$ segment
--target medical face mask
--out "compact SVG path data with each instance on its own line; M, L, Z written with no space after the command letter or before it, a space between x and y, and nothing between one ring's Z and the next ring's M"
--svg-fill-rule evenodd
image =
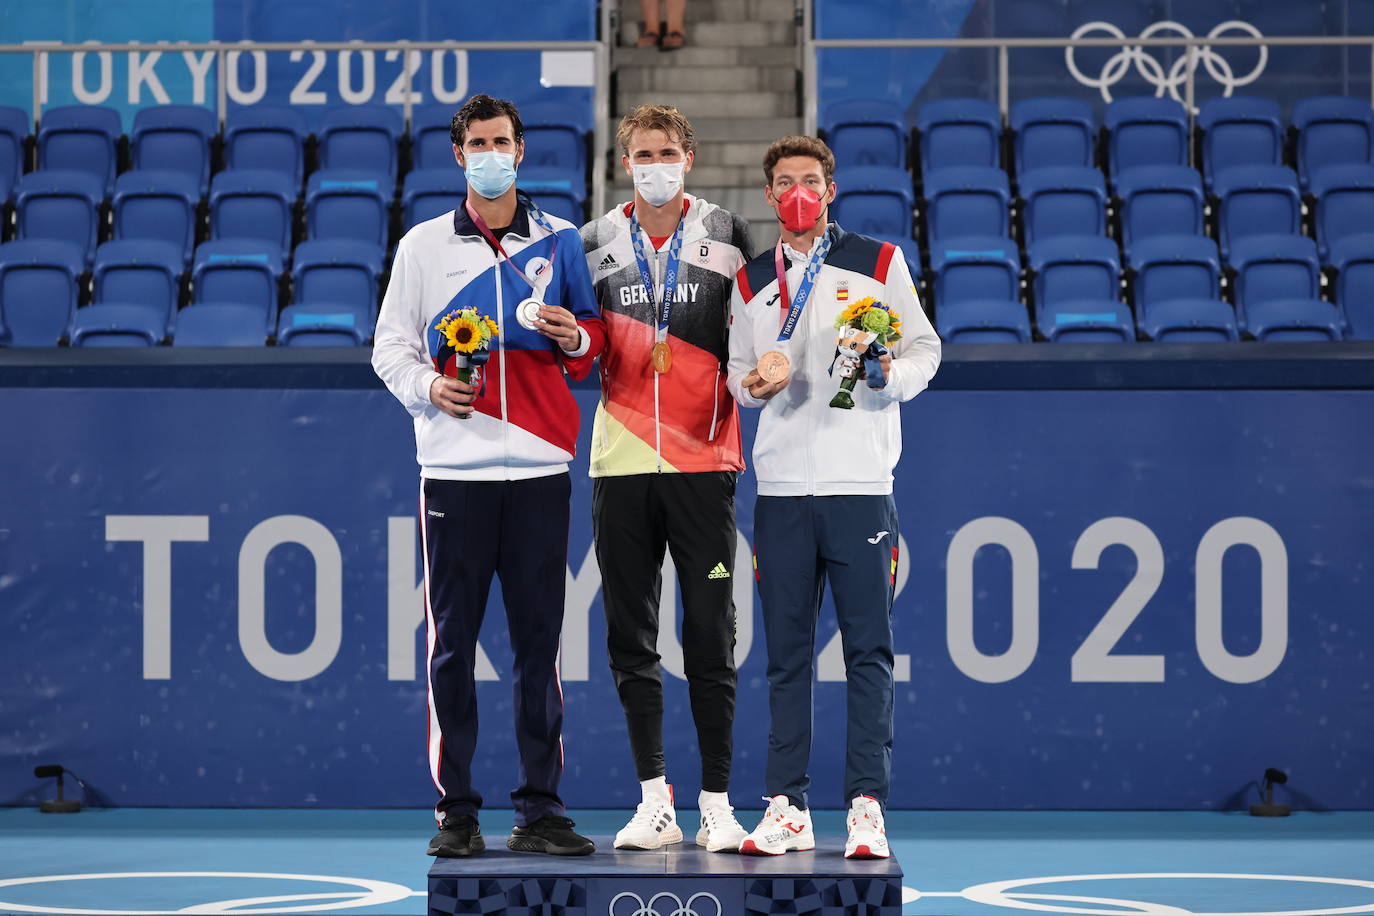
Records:
M633 164L632 169L635 188L647 203L656 207L662 206L672 199L683 186L683 177L684 163L680 162Z
M784 228L793 233L803 233L814 227L819 219L823 208L821 197L812 189L799 185L795 185L776 198L778 216Z
M490 199L499 198L512 187L516 179L515 154L493 151L485 151L467 154L465 172L468 184L482 197Z

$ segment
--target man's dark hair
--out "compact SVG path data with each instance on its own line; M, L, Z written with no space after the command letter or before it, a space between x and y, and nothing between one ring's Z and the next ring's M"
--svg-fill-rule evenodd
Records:
M453 144L461 148L463 144L469 123L494 119L505 116L510 119L514 134L513 138L517 143L523 140L523 127L517 107L510 101L494 98L485 94L476 94L466 101L452 119L450 133Z

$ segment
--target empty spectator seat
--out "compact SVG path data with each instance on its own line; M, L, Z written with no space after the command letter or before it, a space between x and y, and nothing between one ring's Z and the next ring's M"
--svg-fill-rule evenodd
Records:
M1314 220L1319 255L1325 258L1334 243L1345 237L1374 232L1374 165L1329 165L1317 170L1311 179L1310 190L1315 201Z
M1332 243L1329 262L1336 272L1334 288L1336 302L1343 314L1348 327L1348 338L1358 340L1374 340L1374 234L1347 236Z
M87 259L93 254L98 235L104 191L99 179L88 172L54 169L30 172L20 178L15 194L17 237L21 239L48 239L65 241L77 245Z
M1159 342L1222 342L1239 340L1239 335L1235 313L1230 305L1220 300L1204 299L1172 299L1153 303L1143 309L1138 309L1138 325L1145 338Z
M0 343L9 346L54 346L68 336L79 293L78 283L85 266L85 250L70 242L58 240L38 239L14 241L0 246Z
M389 106L373 104L332 108L324 114L317 135L321 169L346 169L384 172L394 183L398 170L398 142L404 127L401 115Z
M288 178L294 189L292 197L298 196L304 169L304 145L309 132L302 114L295 109L256 105L232 110L227 117L224 138L225 168L235 170L245 169L275 171Z
M884 100L854 99L833 103L827 107L822 130L840 168L872 165L905 168L907 160L907 132L904 126L904 113L902 107L893 102Z
M1019 297L1021 264L1016 244L1009 238L971 236L954 238L933 243L930 250L934 298L937 309L943 305L965 301L1016 301Z
M933 243L941 239L962 236L986 236L1005 237L1009 235L1010 190L1006 173L995 167L946 167L927 176L924 189L927 203L925 210L925 228L928 242Z
M11 194L25 168L26 147L30 132L31 123L26 112L18 108L7 106L0 106L0 186ZM0 204L9 199L8 194L0 194Z
M161 316L162 325L158 340L168 334L179 303L185 263L180 247L170 242L151 240L123 240L104 243L96 251L93 270L93 301L97 304L136 304L151 308Z
M419 169L457 168L450 131L454 110L453 106L438 104L417 106L412 109L410 132L412 148L412 168Z
M1161 235L1139 240L1128 257L1132 272L1133 300L1137 314L1142 314L1147 305L1176 299L1215 300L1219 297L1221 269L1219 254L1215 243L1207 237L1186 235Z
M225 240L204 243L197 248L192 271L192 300L197 303L229 303L255 307L260 314L264 329L275 325L282 268L281 252L269 243L249 240Z
M578 225L585 223L585 182L581 174L562 167L538 166L527 167L522 164L517 179L517 186L528 195L542 210Z
M1137 240L1155 235L1200 235L1204 228L1205 201L1201 178L1194 169L1184 166L1138 166L1123 171L1118 175L1116 183L1122 243L1128 253Z
M1024 241L1028 245L1039 239L1062 235L1104 235L1106 228L1106 186L1101 171L1087 166L1038 167L1021 175L1019 187L1022 204L1022 228Z
M1223 256L1228 258L1231 247L1238 239L1251 235L1294 235L1301 231L1302 204L1294 171L1284 166L1237 166L1220 171L1214 181L1214 192L1218 202L1218 240Z
M388 241L392 184L385 174L358 170L328 170L315 172L309 179L305 201L307 233L309 239L355 239L385 247Z
M1219 170L1237 165L1283 165L1285 137L1278 104L1271 99L1246 96L1210 98L1201 104L1197 120L1201 135L1202 172L1209 188Z
M937 169L954 166L973 166L998 167L1000 163L1001 132L1001 115L996 105L984 99L970 98L952 98L926 102L919 110L915 124L919 133L919 149L923 180Z
M448 167L420 169L413 170L405 176L402 194L402 208L404 228L408 230L419 223L447 213L461 206L465 198L467 190L465 172L451 163Z
M115 109L98 105L72 105L49 108L42 111L38 134L38 168L80 171L92 175L100 184L102 198L111 192L118 164L119 141L123 133L120 115Z
M218 173L212 181L209 203L211 239L258 239L269 243L278 250L290 248L293 232L297 191L293 179L280 171L256 169L233 169Z
M194 180L197 188L197 197L203 197L208 193L214 140L220 129L215 111L197 106L177 105L160 105L140 109L135 116L130 140L133 169L151 169L182 172Z
M1010 127L1013 133L1012 147L1017 175L1023 175L1036 169L1055 166L1093 166L1097 130L1096 120L1091 104L1078 99L1045 97L1021 100L1013 105L1010 114Z
M385 257L384 250L376 245L349 239L330 239L303 242L294 252L292 275L294 292L293 297L296 304L328 303L335 306L346 305L364 319L375 320L379 277L382 271Z
M1124 169L1146 165L1188 165L1189 133L1186 113L1181 103L1169 98L1135 97L1115 100L1108 104L1104 118L1104 125L1107 132L1108 160L1113 182Z
M277 343L281 346L306 347L325 347L358 346L363 344L370 332L371 325L364 322L357 312L351 309L332 309L325 305L292 305L282 310L276 330Z
M1023 343L1031 341L1031 327L1026 308L1018 301L973 299L940 304L936 306L935 323L943 341L950 344L975 343Z
M218 347L260 347L266 344L269 328L263 324L263 314L256 306L230 303L192 304L180 311L175 322L173 344L177 346Z
M76 310L71 331L70 342L72 347L146 347L159 345L167 332L167 320L156 308L136 303L109 303L93 305Z
M196 239L198 223L199 188L195 179L183 172L148 169L126 172L117 178L112 202L114 234L116 239L147 239L167 241L181 248L183 261L189 261Z
M1340 164L1369 164L1374 162L1374 115L1368 98L1359 99L1340 96L1316 96L1298 100L1294 105L1290 116L1295 134L1297 172L1303 188L1307 188L1316 171L1325 166Z

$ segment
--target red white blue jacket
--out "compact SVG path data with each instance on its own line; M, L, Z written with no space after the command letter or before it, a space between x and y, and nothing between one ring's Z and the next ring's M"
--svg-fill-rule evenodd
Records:
M398 247L376 329L372 364L379 377L414 418L418 462L426 478L477 480L525 479L565 472L576 450L580 413L566 382L564 370L575 379L585 378L605 344L605 336L577 227L554 216L545 216L555 231L550 233L529 217L529 200L521 193L514 222L500 241L515 265L543 287L543 301L569 309L583 332L583 346L573 355L565 354L553 340L519 325L514 315L517 304L532 294L531 286L485 240L463 207L417 225L404 236ZM448 312L471 307L500 326L482 374L483 386L470 417L464 421L441 413L428 399L442 334L435 326ZM552 276L545 280L548 269L533 258L552 263Z

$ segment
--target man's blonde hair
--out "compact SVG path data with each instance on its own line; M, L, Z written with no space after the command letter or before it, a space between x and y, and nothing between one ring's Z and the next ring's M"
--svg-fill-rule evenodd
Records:
M622 118L617 131L617 140L625 155L629 155L629 145L635 131L661 131L681 145L685 153L695 153L696 143L692 126L676 107L644 104L639 106Z

